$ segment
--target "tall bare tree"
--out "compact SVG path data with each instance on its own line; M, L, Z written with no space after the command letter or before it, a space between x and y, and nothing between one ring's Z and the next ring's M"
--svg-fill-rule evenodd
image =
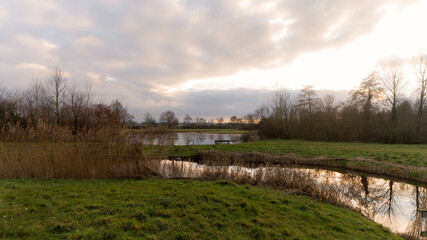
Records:
M183 124L186 126L190 126L192 122L192 119L187 113L184 118Z
M42 99L42 95L43 91L44 91L43 86L39 79L34 79L32 83L28 89L24 92L23 97L24 98L23 109L24 115L27 120L33 127L37 127L37 124L41 110L41 108L43 103Z
M360 122L362 129L362 133L360 134L363 139L360 140L367 140L373 136L372 127L372 115L375 110L376 102L381 99L382 89L378 74L376 71L372 71L367 77L362 80L358 88L350 92L352 101L361 113L361 117Z
M117 99L110 104L111 111L112 109L113 113L115 113L119 120L120 124L124 125L126 124L130 124L134 118L134 116L129 113L127 109L127 107L123 106L123 104Z
M93 110L92 105L94 105L92 101L93 98L92 83L88 81L86 83L84 95L85 96L84 100L83 123L83 131L86 132L89 128L90 117L93 116Z
M290 111L292 106L291 101L290 93L285 89L281 89L277 88L272 96L271 103L271 108L274 115L274 121L270 124L274 124L278 131L279 137L284 138L290 138L289 125Z
M154 118L149 112L145 112L144 117L143 123L147 124L145 125L150 127L155 125L157 124L155 119Z
M417 114L417 120L416 133L419 137L421 129L422 122L423 112L423 110L425 105L427 94L427 54L421 54L418 56L413 58L412 61L413 68L417 78L417 82L418 88L417 87L418 98L417 103L418 107Z
M85 98L86 96L84 92L80 91L76 88L75 84L74 84L69 88L68 89L67 100L66 104L69 112L73 129L73 133L76 134L79 129L79 125L83 125L81 123L83 119L83 115L85 108Z
M221 126L222 126L223 122L224 124L224 119L221 115L221 117L217 117L216 120L218 125Z
M165 111L167 112L163 112L160 116L159 121L160 122L164 124L170 128L174 127L174 128L178 126L178 119L176 117L174 112L170 111Z
M64 102L65 92L66 82L65 84L66 79L63 72L56 66L52 71L46 83L45 89L43 96L50 106L54 115L55 121L58 126L60 124L61 116L61 107Z
M307 112L310 116L311 116L314 111L316 106L318 106L320 99L317 95L315 90L314 90L312 85L307 85L309 86L303 86L303 88L298 96L297 100L297 104L300 110Z
M361 82L358 88L350 92L352 100L359 106L366 116L366 118L369 118L373 107L373 102L380 99L382 89L379 80L378 72L374 71L361 81Z
M391 121L396 128L397 120L397 108L398 104L402 99L404 92L406 83L403 76L402 65L403 63L401 59L397 57L390 57L392 58L383 59L380 63L380 79L383 90L383 95L391 110Z

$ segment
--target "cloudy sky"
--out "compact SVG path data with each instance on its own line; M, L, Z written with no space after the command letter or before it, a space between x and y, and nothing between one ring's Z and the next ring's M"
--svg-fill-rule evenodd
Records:
M148 0L144 1L122 0L39 0L0 0L0 84L11 89L26 88L33 78L45 78L50 68L57 66L67 73L68 81L83 86L85 81L91 81L98 99L106 102L116 98L125 103L139 121L147 110L157 116L161 111L172 110L181 116L187 113L193 116L200 115L208 117L219 116L242 115L252 111L263 102L276 86L297 89L304 85L313 85L318 89L348 90L356 86L375 66L379 59L393 55L408 58L427 48L427 0L281 0L269 1L241 0Z

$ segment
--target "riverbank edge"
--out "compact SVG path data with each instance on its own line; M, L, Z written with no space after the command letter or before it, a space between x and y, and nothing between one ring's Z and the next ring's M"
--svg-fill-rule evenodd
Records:
M230 165L253 166L258 166L262 165L267 166L279 165L292 167L297 166L310 166L324 168L333 168L356 171L410 181L420 183L427 183L427 168L422 167L406 166L398 164L359 157L354 159L342 158L331 158L320 156L312 158L306 158L297 156L293 154L271 154L254 151L250 152L230 152L211 150L198 152L193 158L194 161L201 164L214 165Z

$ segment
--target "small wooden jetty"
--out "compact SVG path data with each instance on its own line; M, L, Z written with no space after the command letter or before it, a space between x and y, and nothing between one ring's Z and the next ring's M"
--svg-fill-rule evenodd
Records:
M225 143L230 144L231 140L215 140L215 142L214 140L215 144L220 144Z

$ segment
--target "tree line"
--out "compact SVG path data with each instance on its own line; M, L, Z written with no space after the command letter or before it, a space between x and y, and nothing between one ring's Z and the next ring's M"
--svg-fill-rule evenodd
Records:
M214 118L211 118L208 120L202 116L198 116L192 117L188 114L185 114L182 122L180 123L174 112L170 110L162 112L158 120L158 121L148 112L145 113L143 121L142 120L141 125L145 127L159 126L165 126L169 128L176 128L178 127L184 129L240 129L251 130L255 129L256 125L256 116L251 113L246 115L242 117L234 115L230 117L229 121L226 121L222 116Z
M133 116L129 113L127 109L119 100L115 100L108 104L97 102L94 100L92 90L89 83L84 90L78 89L75 84L70 84L64 73L59 68L55 68L50 71L49 76L44 79L35 79L27 89L12 91L2 87L0 89L0 128L2 132L6 132L17 126L24 128L36 128L43 123L44 126L66 128L71 129L73 134L83 133L91 130L128 124L133 120Z
M426 99L427 95L427 54L421 54L410 61L416 80L416 90L412 93L412 97L408 97L408 82L405 76L404 67L405 61L397 57L393 57L381 60L377 68L361 81L359 86L351 91L347 100L339 102L331 95L319 96L312 86L305 86L296 97L292 97L289 91L285 89L279 89L275 91L268 103L261 106L254 113L257 119L257 127L262 138L280 138L284 139L295 138L326 141L355 141L393 143L427 143L427 135Z

